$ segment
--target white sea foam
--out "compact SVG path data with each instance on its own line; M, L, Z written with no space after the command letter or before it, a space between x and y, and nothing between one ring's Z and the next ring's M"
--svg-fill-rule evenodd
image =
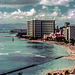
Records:
M21 53L21 51L16 51L13 53Z
M7 53L0 53L0 55L10 55Z
M3 50L5 48L0 48L1 49Z
M31 53L26 53L29 54L33 54Z
M6 46L2 43L0 43L0 46Z
M36 57L40 57L45 58L47 56L35 55Z
M3 44L1 43L0 43L1 46Z
M12 49L10 50L15 50L15 51L19 50L23 50L21 49Z

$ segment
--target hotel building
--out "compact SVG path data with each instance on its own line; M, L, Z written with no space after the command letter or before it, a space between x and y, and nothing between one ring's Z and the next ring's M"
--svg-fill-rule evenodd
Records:
M75 25L70 25L65 28L63 28L64 35L65 39L69 41L70 43L70 39L74 39L75 41Z
M27 35L31 36L32 37L43 37L43 35L46 35L44 34L49 35L51 33L55 33L55 20L30 20L32 21L28 21L27 24Z

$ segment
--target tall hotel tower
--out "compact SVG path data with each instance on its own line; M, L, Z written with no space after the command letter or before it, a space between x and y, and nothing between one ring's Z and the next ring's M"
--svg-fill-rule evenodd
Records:
M54 33L55 31L55 20L30 20L32 21L28 21L27 24L27 35L31 36L32 37L44 37L42 36L46 34L49 35L50 33Z

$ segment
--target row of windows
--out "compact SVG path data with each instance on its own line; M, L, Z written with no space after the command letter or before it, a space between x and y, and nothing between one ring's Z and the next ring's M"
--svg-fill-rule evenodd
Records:
M48 30L42 30L43 32L48 31L55 31L50 29Z
M35 26L35 28L41 28L41 26Z
M44 24L41 26L53 26L53 24Z
M35 30L41 30L41 28L35 28Z
M52 28L43 28L42 31L53 30L55 29Z
M48 32L42 32L42 34L54 32L52 31Z
M54 24L50 22L46 23L41 23L44 24Z
M35 32L35 34L41 34L41 32Z
M40 24L42 23L35 23L35 25L38 24L42 25Z
M55 28L52 26L44 26L41 28L52 28L50 27Z
M41 29L35 29L35 31L41 31Z
M41 25L35 25L35 27L41 27Z
M41 35L41 33L35 33L35 35Z

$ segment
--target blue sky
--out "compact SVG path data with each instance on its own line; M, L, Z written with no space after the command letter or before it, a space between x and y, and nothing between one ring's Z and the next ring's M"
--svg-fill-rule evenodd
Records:
M54 20L56 21L56 25L60 26L64 25L64 22L70 22L71 24L75 24L75 1L73 0L0 0L0 24L10 24L15 26L15 24L25 24L25 28L28 20L36 19L45 20L45 19L48 20Z

